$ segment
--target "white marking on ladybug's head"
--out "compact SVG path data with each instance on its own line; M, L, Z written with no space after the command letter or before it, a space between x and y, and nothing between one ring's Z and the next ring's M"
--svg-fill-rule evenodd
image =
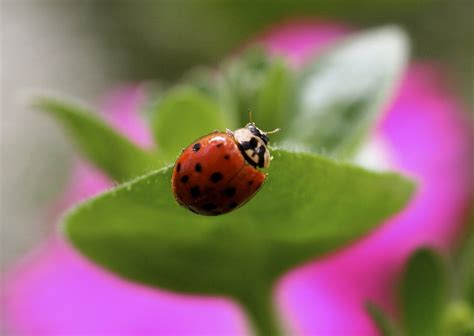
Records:
M269 151L267 145L269 139L266 133L257 128L254 123L249 123L243 128L236 130L233 134L236 141L239 145L239 147L247 162L256 167L263 168L267 168L269 165L271 160Z

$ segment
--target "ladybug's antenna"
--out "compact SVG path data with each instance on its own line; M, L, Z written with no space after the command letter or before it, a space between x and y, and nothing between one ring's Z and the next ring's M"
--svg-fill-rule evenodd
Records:
M250 123L253 124L254 124L253 119L253 112L250 110L248 111Z
M250 110L248 111L250 123L251 124L255 126L255 124L253 120L253 112ZM263 131L264 134L273 134L278 132L282 129L279 128L277 128L275 129L267 132ZM261 129L260 132L262 132Z
M267 134L273 134L278 132L282 130L279 128L277 128L271 131L265 132L263 133Z

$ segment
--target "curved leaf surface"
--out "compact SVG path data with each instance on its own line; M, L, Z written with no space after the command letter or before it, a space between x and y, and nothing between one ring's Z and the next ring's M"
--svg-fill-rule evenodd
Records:
M231 295L235 297L244 297L255 288L269 287L277 277L290 268L335 249L363 235L405 206L413 190L413 184L400 176L392 173L375 173L306 153L294 153L276 149L267 181L256 197L243 207L227 215L210 218L196 215L178 206L171 192L171 167L161 169L127 183L86 202L72 211L65 219L65 230L72 243L87 256L112 271L132 280L150 285L183 292Z

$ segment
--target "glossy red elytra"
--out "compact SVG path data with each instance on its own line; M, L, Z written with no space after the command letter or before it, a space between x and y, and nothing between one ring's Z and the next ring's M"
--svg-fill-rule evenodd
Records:
M263 132L252 122L234 132L227 129L226 133L217 131L196 140L183 150L175 164L172 177L172 189L177 202L191 211L198 214L213 216L227 213L241 206L254 196L266 179L266 175L257 168L265 168L269 166L271 158L267 146L269 139L267 135L279 131Z

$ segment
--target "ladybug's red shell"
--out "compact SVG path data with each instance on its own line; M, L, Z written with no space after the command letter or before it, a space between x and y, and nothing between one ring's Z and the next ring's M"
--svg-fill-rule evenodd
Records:
M251 165L247 163L233 136L226 133L216 132L200 138L187 147L178 158L174 167L172 179L172 187L175 197L179 204L198 214L207 215L219 215L232 211L247 202L258 190L265 180L266 175Z

